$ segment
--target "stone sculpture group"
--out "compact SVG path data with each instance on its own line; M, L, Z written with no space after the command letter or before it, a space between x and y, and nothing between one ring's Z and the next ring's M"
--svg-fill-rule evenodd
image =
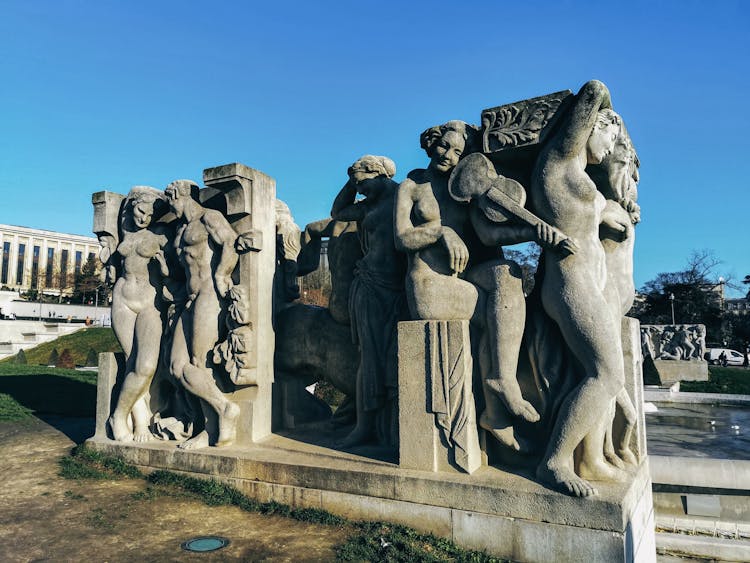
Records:
M625 481L640 459L632 447L637 418L633 395L626 389L622 326L634 299L632 272L634 227L641 218L637 202L638 158L621 117L613 111L607 87L591 80L576 94L565 91L483 111L479 127L455 120L425 130L419 140L430 162L397 184L395 162L384 156L363 156L349 167L347 180L332 203L331 217L297 229L285 204L273 200L273 233L254 224L262 210L246 191L258 187L234 170L208 169L205 189L188 180L173 181L164 192L138 185L126 197L95 193L95 229L102 243L105 272L114 283L112 321L127 358L112 395L108 423L109 437L120 442L174 439L180 448L252 444L270 426L271 408L306 409L276 400L295 381L329 380L348 397L335 416L349 427L336 446L345 450L373 442L400 452L401 466L419 466L419 451L429 439L445 458L440 468L472 472L482 463L531 467L541 482L577 497L597 494L591 481ZM333 288L328 309L293 302L300 295L296 277L318 269L322 241L326 240ZM540 244L542 251L533 291L525 296L520 266L504 256L502 247L524 242ZM243 255L261 257L272 251L275 266L245 266ZM418 416L433 426L432 439L414 428ZM275 370L263 358L276 347ZM259 334L266 329L276 331L272 342ZM404 400L412 387L421 400ZM275 378L274 396L267 392Z
M642 354L644 359L661 360L692 361L702 362L706 353L706 325L699 324L697 325L641 325Z

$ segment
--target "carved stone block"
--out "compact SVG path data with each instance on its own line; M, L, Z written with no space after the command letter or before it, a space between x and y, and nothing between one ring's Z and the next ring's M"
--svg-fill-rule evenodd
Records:
M540 144L554 125L558 110L567 97L573 95L569 89L554 93L483 110L481 114L483 147L483 153L495 153L517 148Z
M398 354L400 467L432 471L461 471L472 474L481 464L481 459L472 386L472 363L468 321L410 321L398 323Z
M240 406L241 412L237 439L239 443L257 442L271 433L271 392L274 379L273 364L275 339L272 321L272 299L275 264L275 245L262 243L275 240L275 212L276 190L275 179L237 162L204 170L203 175L206 203L223 210L238 235L238 245L247 244L237 250L240 255L235 275L234 283L242 288L247 298L244 304L247 310L243 320L243 326L252 328L244 330L245 348L255 357L246 359L246 365L250 367L243 372L244 381L255 381L254 385L237 385L236 390L227 397Z

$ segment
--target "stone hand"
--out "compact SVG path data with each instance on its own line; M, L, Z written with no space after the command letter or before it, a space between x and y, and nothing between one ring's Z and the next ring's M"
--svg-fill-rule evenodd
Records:
M574 241L557 229L542 221L536 224L537 241L543 246L560 250L568 254L574 254L578 248Z
M630 235L630 230L631 226L626 222L607 214L602 216L602 226L608 229L612 232L617 235L620 241L626 240Z
M442 242L449 255L449 263L452 271L457 274L463 272L468 264L469 254L468 249L460 237L450 228L444 227L442 231Z

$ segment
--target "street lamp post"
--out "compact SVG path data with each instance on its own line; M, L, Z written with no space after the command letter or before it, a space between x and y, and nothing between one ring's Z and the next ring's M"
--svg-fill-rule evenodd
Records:
M674 301L675 297L673 293L669 293L669 300L671 305L672 325L676 325L675 324Z

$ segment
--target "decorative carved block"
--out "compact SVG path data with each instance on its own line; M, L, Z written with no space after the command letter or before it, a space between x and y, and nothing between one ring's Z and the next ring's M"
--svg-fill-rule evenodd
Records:
M483 110L481 116L483 135L483 153L493 153L514 148L533 145L540 143L554 124L557 111L565 99L573 93L569 89L546 95L516 102Z

